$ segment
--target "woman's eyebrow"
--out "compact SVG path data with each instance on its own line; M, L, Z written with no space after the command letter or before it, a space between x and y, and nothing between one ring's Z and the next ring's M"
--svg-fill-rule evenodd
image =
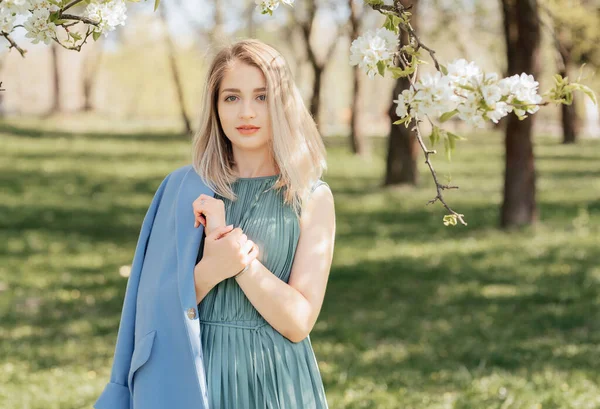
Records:
M220 92L223 93L228 91L231 92L241 92L241 90L236 88L227 88L225 89L224 89ZM264 87L260 88L258 88L254 89L254 92L259 92L266 91L266 88Z

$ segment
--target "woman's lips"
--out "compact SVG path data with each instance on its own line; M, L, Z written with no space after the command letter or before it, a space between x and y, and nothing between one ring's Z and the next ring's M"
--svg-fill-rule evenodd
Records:
M257 132L260 128L257 127L253 128L240 128L242 127L236 129L242 134L247 135L252 134Z

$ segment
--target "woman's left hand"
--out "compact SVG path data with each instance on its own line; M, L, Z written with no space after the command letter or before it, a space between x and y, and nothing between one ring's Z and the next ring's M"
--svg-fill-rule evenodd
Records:
M201 194L193 203L193 209L195 220L194 228L197 228L201 223L204 227L207 236L215 229L226 225L225 208L224 203L222 200L209 196L205 194Z

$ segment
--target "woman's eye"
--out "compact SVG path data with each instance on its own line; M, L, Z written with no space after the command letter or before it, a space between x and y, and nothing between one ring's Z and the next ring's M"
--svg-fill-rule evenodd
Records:
M236 96L231 95L227 97L226 96L225 101L231 101L228 99Z
M264 95L260 95L259 98L262 97L263 97L265 98L260 100L264 101L266 100L266 95L262 94Z

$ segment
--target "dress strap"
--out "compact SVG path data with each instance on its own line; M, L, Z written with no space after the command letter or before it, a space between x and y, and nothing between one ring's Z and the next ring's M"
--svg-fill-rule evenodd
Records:
M324 184L325 185L329 186L326 182L320 179L318 179L313 185L310 192L309 197L311 196L314 191L319 186Z

